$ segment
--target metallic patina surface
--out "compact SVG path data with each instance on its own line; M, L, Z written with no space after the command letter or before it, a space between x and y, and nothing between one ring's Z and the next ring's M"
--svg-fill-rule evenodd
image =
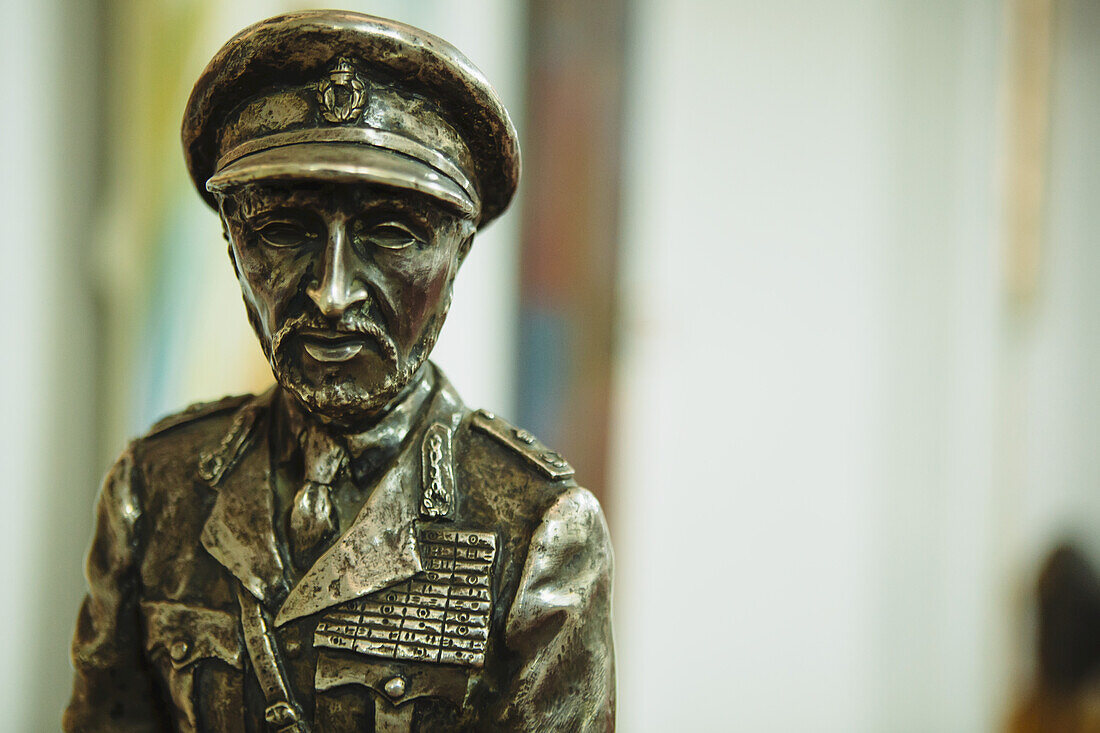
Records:
M514 129L494 90L463 55L441 39L404 25L353 13L317 10L280 16L247 29L226 44L196 83L183 123L184 154L198 190L221 218L249 317L278 382L269 392L194 406L157 424L125 450L102 486L87 569L89 588L73 643L74 693L63 722L66 730L300 731L605 730L614 728L614 665L610 621L612 552L602 511L563 457L530 434L485 410L469 410L429 356L447 314L455 276L478 230L507 208L519 177L519 153Z

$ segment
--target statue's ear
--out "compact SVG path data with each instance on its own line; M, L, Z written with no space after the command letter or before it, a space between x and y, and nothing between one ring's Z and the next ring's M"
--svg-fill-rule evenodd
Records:
M228 242L230 241L228 218L236 212L237 204L233 198L219 194L217 194L216 199L218 207L218 212L222 227L222 234L224 239Z
M473 241L476 234L476 229L472 222L468 222L468 230L458 249L458 263L461 265L464 261L472 246Z
M222 229L222 236L226 243L227 247L227 252L233 266L235 277L239 278L240 273L233 245L228 219L236 209L236 202L231 198L219 195L217 197L219 219Z

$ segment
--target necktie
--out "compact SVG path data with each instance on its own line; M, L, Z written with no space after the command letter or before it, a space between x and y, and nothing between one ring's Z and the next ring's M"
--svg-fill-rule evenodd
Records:
M303 570L308 568L319 555L328 541L338 533L339 522L332 495L333 486L338 474L346 462L345 452L328 434L317 428L309 428L304 433L302 443L305 471L304 483L293 499L289 522L289 535L292 557L296 566Z

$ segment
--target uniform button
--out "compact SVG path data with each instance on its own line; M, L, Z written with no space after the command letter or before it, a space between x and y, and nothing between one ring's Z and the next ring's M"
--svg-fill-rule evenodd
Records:
M541 457L544 461L553 466L559 468L564 468L567 464L560 454L553 451L544 451Z
M392 698L398 698L405 694L406 688L406 682L402 677L396 676L387 681L384 686L385 693Z
M169 651L171 657L174 661L179 662L183 660L187 655L190 649L190 647L187 641L182 639L178 639L172 644Z

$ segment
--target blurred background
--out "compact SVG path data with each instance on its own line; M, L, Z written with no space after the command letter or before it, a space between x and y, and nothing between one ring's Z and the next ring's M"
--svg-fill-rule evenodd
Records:
M1100 4L1094 0L525 0L345 0L344 7L404 20L447 38L470 56L496 86L520 128L525 170L518 203L479 238L456 284L454 308L434 357L471 405L490 407L566 453L605 505L615 541L620 730L629 731L1083 731L1096 724L1100 587L1091 566L1100 556ZM1 520L0 708L6 730L55 730L71 684L67 648L83 588L82 563L99 479L127 439L188 402L262 388L272 380L249 328L216 221L189 185L177 134L187 93L208 59L234 31L279 11L333 4L274 0L3 0L0 140L6 284L1 291L9 338L0 372L6 485Z

